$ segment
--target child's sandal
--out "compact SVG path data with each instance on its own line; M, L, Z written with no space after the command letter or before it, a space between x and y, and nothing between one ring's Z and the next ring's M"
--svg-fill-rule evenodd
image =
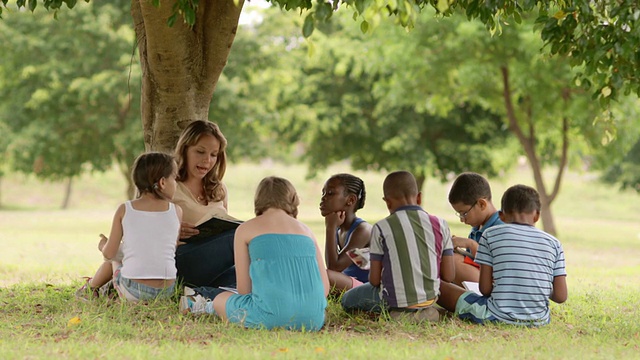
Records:
M91 288L89 284L90 280L91 282L92 277L84 277L85 281L85 284L75 292L75 295L78 299L86 301L99 297L99 294L98 289Z

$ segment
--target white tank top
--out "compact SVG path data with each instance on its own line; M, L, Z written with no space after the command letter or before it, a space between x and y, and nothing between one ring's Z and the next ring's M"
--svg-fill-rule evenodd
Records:
M125 204L125 212L122 222L123 229L122 248L124 256L121 271L122 276L131 279L175 279L177 273L174 256L179 233L180 225L174 204L170 203L167 211L156 212L142 211L133 208L129 200Z

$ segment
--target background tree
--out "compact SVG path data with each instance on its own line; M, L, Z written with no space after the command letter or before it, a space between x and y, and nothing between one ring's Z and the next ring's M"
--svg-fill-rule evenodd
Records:
M638 92L638 62L633 46L638 43L640 19L635 15L639 6L634 0L621 0L614 3L585 0L536 0L518 1L514 0L482 1L417 0L378 2L360 0L326 1L272 0L272 3L286 10L308 11L302 30L304 35L310 35L317 23L329 19L335 10L345 5L360 21L360 28L364 31L377 24L388 14L403 26L412 27L423 7L435 8L440 14L449 15L457 9L464 11L468 18L477 18L491 30L498 30L504 20L519 22L522 14L537 8L539 22L543 27L543 37L551 46L552 52L574 55L576 65L586 63L586 74L592 76L597 93L605 100L615 95L615 89L630 89ZM140 51L142 71L142 88L141 105L145 144L148 149L170 150L182 128L191 120L208 118L209 104L219 77L225 64L237 30L239 16L243 5L243 0L221 0L202 2L179 0L161 5L159 0L148 1L132 0L132 13ZM77 0L47 0L42 3L49 9L58 9L64 4L73 8ZM28 6L33 11L38 1L16 0L17 7ZM2 0L5 7L9 0Z
M543 225L548 232L556 233L550 206L559 193L563 173L570 158L569 138L577 144L600 144L607 122L593 124L600 111L591 100L591 95L574 84L572 71L566 59L539 54L542 43L532 30L532 22L528 21L519 26L504 27L502 37L488 38L482 34L482 24L455 15L439 22L422 22L410 34L402 34L403 29L381 24L371 36L359 34L354 28L355 24L346 17L335 16L331 24L320 26L311 38L310 49L295 36L294 26L278 26L279 32L256 41L278 43L283 57L290 63L303 63L303 72L291 71L291 81L281 91L279 99L282 115L290 108L294 109L277 124L279 131L291 141L303 140L311 169L321 168L339 160L350 159L353 167L361 169L410 169L421 178L427 175L445 176L450 173L471 170L492 175L507 165L495 150L508 147L503 139L508 128L520 145L520 152L529 159L534 181L543 201ZM552 165L558 170L549 188L543 173L545 165ZM314 53L309 59L303 55L309 50ZM265 24L275 17L266 16Z
M139 70L132 58L134 50L134 34L129 24L130 18L124 1L115 1L107 4L85 4L55 20L45 11L35 11L33 15L7 16L0 24L0 31L3 35L3 50L0 56L2 83L0 90L0 115L12 134L8 147L14 169L46 179L70 179L87 169L100 171L112 167L115 158L128 180L130 165L135 157L143 148L142 133L139 127ZM128 193L132 195L132 186Z
M281 35L289 42L281 42L283 58L290 57L289 63L300 63L303 71L292 70L292 82L281 90L280 101L281 112L302 103L308 111L294 111L276 124L278 131L291 141L299 141L306 145L304 157L308 162L311 174L338 161L348 160L354 169L392 171L401 168L410 170L417 176L420 188L426 176L435 176L444 180L447 176L471 168L480 169L493 176L506 165L495 160L494 148L503 146L507 130L502 125L501 119L490 111L471 103L459 102L445 115L429 112L425 107L400 101L396 90L380 91L386 85L395 81L395 75L406 76L407 63L390 54L399 51L409 51L412 44L408 37L387 36L388 27L381 28L370 37L353 30L354 23L348 16L340 16L316 31L311 39L312 56L306 57L307 44L301 42L296 46L295 26L289 26L290 32ZM404 60L423 63L424 58L409 58ZM275 16L266 16L265 22L270 22ZM394 41L403 45L394 47ZM291 48L288 53L283 48Z
M404 69L395 73L391 81L378 90L382 93L390 94L400 101L416 107L425 106L432 113L446 114L458 104L468 102L490 109L502 117L505 124L518 141L531 167L535 185L541 196L542 206L542 220L545 232L556 233L551 207L560 190L563 173L567 165L569 156L569 140L601 145L602 125L593 121L601 111L591 100L591 95L574 83L574 76L568 60L559 56L549 57L539 53L543 43L532 30L532 21L525 20L521 25L503 26L501 36L489 37L482 35L483 25L477 22L469 22L454 14L448 19L438 22L425 22L417 26L408 37L411 45L404 45L399 41L395 47L405 46L394 51L393 61L404 64ZM558 170L548 186L543 174L544 165L552 165ZM406 82L411 82L412 87L398 87ZM425 60L419 62L411 61L412 57ZM482 172L480 168L470 169Z

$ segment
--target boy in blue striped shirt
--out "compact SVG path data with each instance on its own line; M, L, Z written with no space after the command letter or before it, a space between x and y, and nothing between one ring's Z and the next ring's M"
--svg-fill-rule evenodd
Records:
M559 303L566 301L568 294L567 288L564 252L560 243L555 237L535 227L540 215L540 202L539 195L535 189L524 185L516 185L509 188L502 197L502 209L499 216L506 224L494 226L486 230L480 240L478 251L475 260L480 266L479 288L482 295L467 291L457 285L441 282L438 304L450 311L454 312L462 319L467 319L479 323L493 321L519 325L540 326L550 322L549 300Z

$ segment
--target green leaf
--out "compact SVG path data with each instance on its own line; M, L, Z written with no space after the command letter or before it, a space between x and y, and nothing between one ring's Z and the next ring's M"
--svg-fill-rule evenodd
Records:
M177 18L178 13L176 12L174 12L167 20L167 24L169 27L173 27Z
M196 14L194 9L188 6L184 10L184 18L187 24L191 26L192 26L195 24L196 20Z
M513 17L514 17L514 21L518 24L521 24L522 23L522 19L520 13L518 12L514 12Z
M35 9L37 5L37 0L29 0L29 10L33 12Z
M369 28L369 23L365 20L363 20L360 25L360 29L363 34L366 34Z
M319 20L325 20L331 15L332 9L331 11L331 6L327 3L323 3L317 7L316 10L316 18Z
M307 38L313 33L315 26L315 20L313 16L313 12L305 18L302 31L304 37Z

